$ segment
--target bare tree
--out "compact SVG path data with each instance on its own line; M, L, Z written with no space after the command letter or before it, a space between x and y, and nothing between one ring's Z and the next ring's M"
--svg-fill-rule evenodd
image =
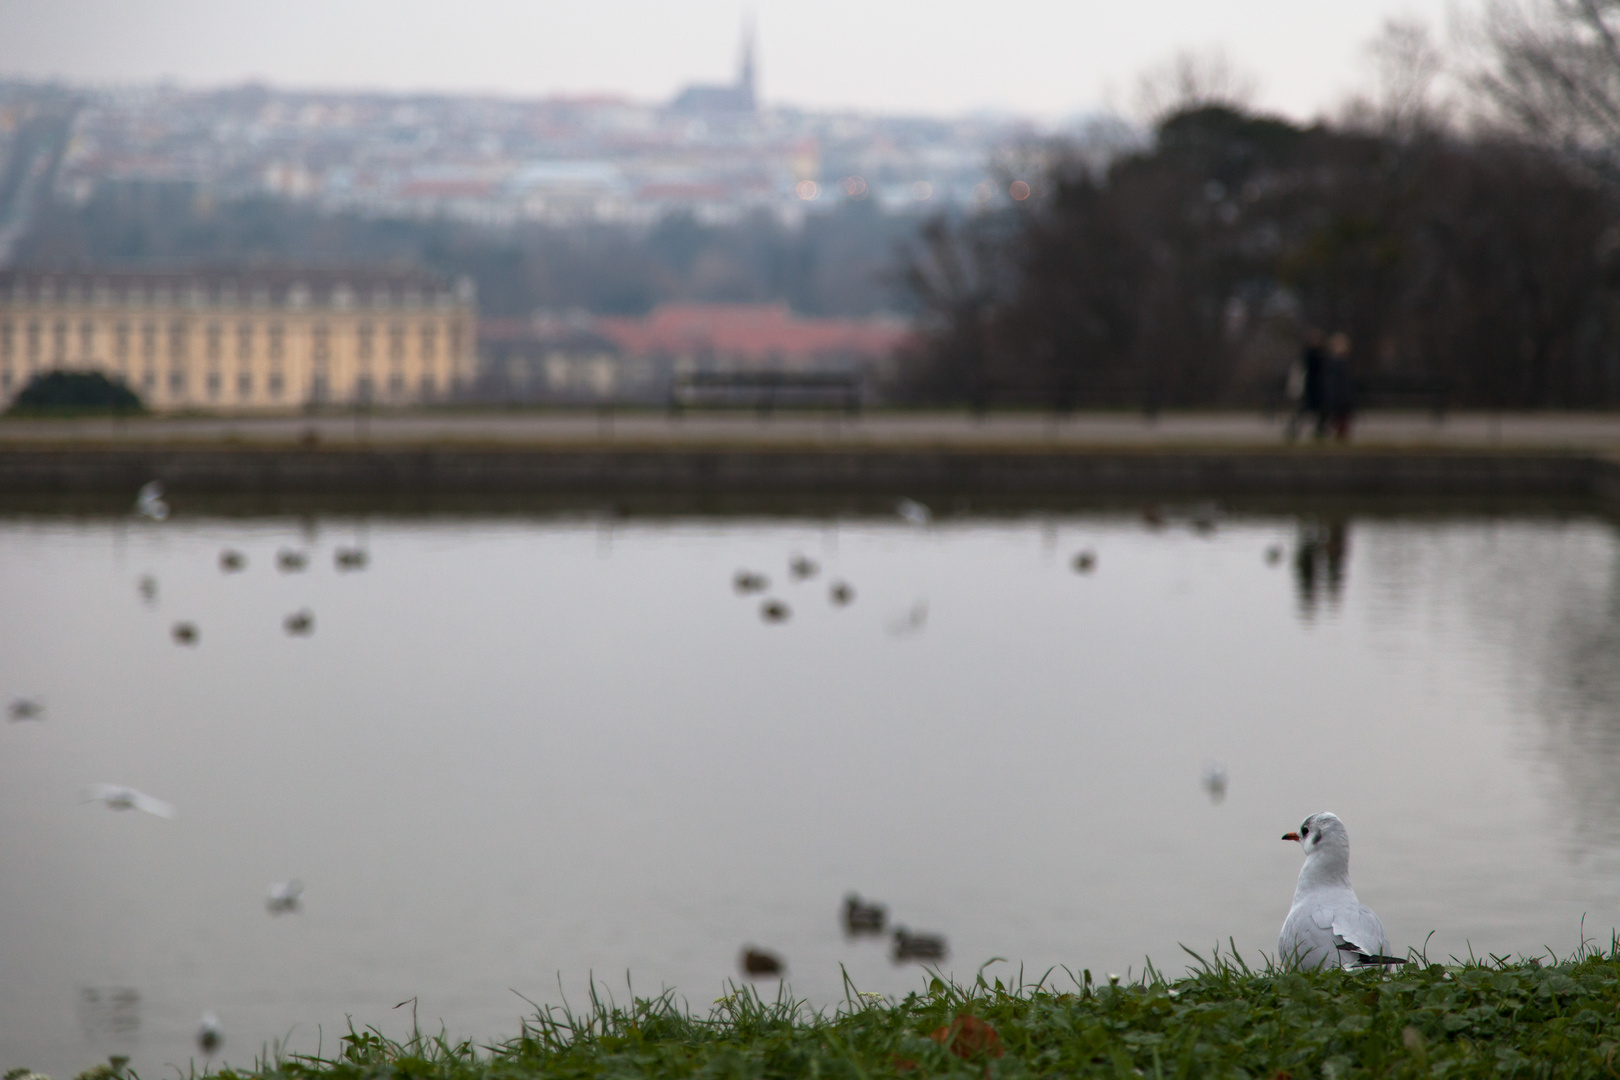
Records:
M1388 134L1403 139L1436 129L1438 121L1432 97L1435 83L1445 70L1445 59L1433 39L1428 25L1419 19L1386 19L1378 36L1367 45L1367 52L1376 73L1378 89L1375 109L1380 127Z
M1476 28L1486 56L1473 80L1503 122L1534 140L1573 150L1613 152L1620 148L1620 0L1492 0Z
M1238 68L1221 49L1213 48L1205 51L1182 51L1164 62L1143 72L1138 78L1136 94L1136 110L1143 121L1155 126L1174 114L1211 106L1223 106L1243 111L1251 104L1257 92L1258 82L1254 76Z

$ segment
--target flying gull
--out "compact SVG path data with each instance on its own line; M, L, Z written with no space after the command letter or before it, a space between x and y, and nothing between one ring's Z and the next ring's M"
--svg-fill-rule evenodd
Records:
M175 815L175 808L170 804L129 787L109 784L98 784L87 787L82 802L103 802L109 809L120 810L135 809L171 820Z

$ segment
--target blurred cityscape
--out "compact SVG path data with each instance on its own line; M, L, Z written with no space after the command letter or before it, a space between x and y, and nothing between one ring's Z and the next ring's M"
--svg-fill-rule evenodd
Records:
M525 100L468 96L416 96L291 90L252 84L227 89L189 90L171 86L81 88L0 83L0 152L6 157L10 200L33 190L11 175L21 171L45 180L53 196L83 206L102 185L139 182L191 184L200 196L220 200L270 194L329 211L353 210L380 217L447 218L484 225L649 223L682 212L704 223L734 222L761 209L790 224L846 201L871 200L887 213L918 214L944 206L984 204L1004 197L989 168L996 151L1036 133L1029 123L1000 117L943 120L851 114L827 115L759 104L753 41L744 37L734 83L690 86L666 103L641 102L610 96Z
M729 81L690 84L661 103L602 97L539 100L282 89L252 84L217 90L0 83L0 346L0 397L62 366L96 370L164 391L163 408L289 407L382 400L402 405L453 402L665 403L712 388L724 403L868 399L985 408L1274 408L1289 400L1344 438L1355 408L1589 408L1620 400L1620 61L1587 45L1611 31L1599 14L1573 9L1477 20L1480 49L1441 48L1423 24L1392 19L1368 49L1372 94L1307 122L1258 111L1222 58L1189 55L1143 77L1141 122L1100 114L1052 127L1007 117L928 118L805 112L761 98L759 57L746 27ZM411 317L403 288L364 308L318 308L369 280L411 268L433 275L432 292L469 305L453 327ZM316 309L242 307L266 273L265 296L315 298ZM372 335L386 334L400 369L373 370ZM232 357L252 370L224 371L227 323L238 341L265 341ZM215 297L212 315L191 311L183 297Z
M667 400L675 378L701 369L780 368L871 382L906 335L905 297L893 269L897 250L924 216L999 206L1029 189L1010 189L1003 162L1042 135L1031 123L1009 118L928 119L858 114L827 115L761 104L754 40L745 28L731 82L689 85L664 103L605 96L532 100L292 90L258 85L200 91L170 86L77 87L0 83L0 261L32 270L7 279L12 306L62 302L81 293L59 273L74 267L87 304L98 285L82 273L100 266L123 275L101 291L121 298L171 295L167 276L145 287L128 273L194 266L196 295L223 296L217 280L246 264L321 267L405 262L427 266L475 285L483 319L476 359L448 382L429 367L394 379L418 400ZM100 357L95 343L138 338L139 323L91 307L60 311L54 321L77 328L83 347L48 349L51 319L0 326L5 396L54 363L113 368L133 385L160 388L163 407L248 406L269 402L264 387L288 383L281 405L334 398L328 358L339 364L338 399L375 400L362 346L346 372L343 334L321 320L265 323L257 332L277 335L292 371L220 372L221 350L193 358L186 343L221 336L222 318L246 328L240 311L178 335L160 374L155 347L143 370L127 348ZM178 309L147 316L149 339L188 316ZM505 242L524 249L517 266L498 252ZM300 336L312 363L299 379Z

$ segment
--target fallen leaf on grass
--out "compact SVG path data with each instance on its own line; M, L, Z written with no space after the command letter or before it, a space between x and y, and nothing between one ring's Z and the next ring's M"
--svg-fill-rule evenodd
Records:
M982 1053L994 1057L1001 1057L1004 1052L998 1032L990 1024L970 1015L963 1014L958 1016L949 1026L943 1026L935 1030L929 1037L945 1046L956 1056L966 1059Z

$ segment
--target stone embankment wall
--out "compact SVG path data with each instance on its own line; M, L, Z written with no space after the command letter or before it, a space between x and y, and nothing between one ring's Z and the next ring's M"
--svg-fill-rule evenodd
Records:
M202 491L534 491L579 492L609 490L759 491L1013 491L1108 495L1478 495L1591 496L1620 508L1620 459L1591 453L1281 449L1040 450L1023 448L957 450L928 448L826 449L707 447L504 449L441 447L343 448L125 447L102 448L0 448L0 492L64 492L136 487L155 478L174 488Z

